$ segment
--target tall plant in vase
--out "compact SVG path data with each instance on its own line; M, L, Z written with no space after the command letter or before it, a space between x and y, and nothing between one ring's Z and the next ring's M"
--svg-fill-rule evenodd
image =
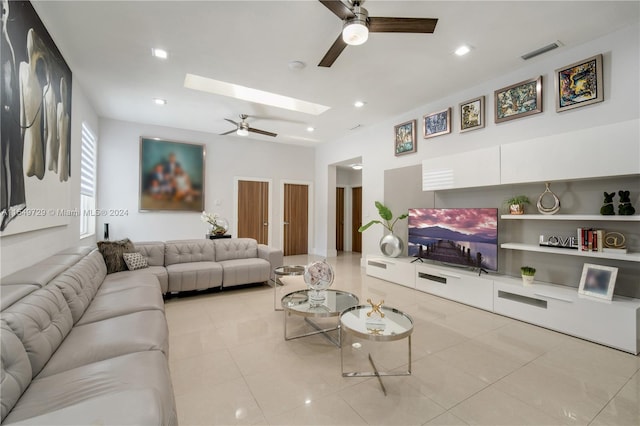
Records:
M394 227L398 220L403 220L407 218L408 214L403 214L394 219L393 214L390 209L376 200L375 205L382 220L372 220L358 229L359 232L363 232L369 228L374 224L379 224L389 231L389 233L382 237L379 244L381 252L388 257L397 257L401 255L404 249L404 243L394 232Z

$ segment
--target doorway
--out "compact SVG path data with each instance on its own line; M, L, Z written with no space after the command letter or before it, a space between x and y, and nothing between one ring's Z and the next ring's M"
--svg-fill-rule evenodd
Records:
M309 198L309 185L285 183L284 188L283 235L284 243L283 254L286 256L304 254L308 254Z
M267 181L237 180L237 238L253 238L260 244L269 244L269 189L270 183Z
M362 252L362 238L361 234L358 230L362 225L362 187L353 187L352 190L352 252Z

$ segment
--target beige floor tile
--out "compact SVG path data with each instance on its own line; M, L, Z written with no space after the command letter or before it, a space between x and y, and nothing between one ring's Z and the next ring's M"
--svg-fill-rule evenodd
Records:
M508 426L519 425L558 425L558 420L515 398L498 390L491 386L473 396L449 411L454 415L470 425L489 425L493 426L502 425Z
M243 377L231 355L226 349L216 352L208 353L171 363L170 371L175 395L181 395L186 394L200 390L205 391L209 386L220 384Z
M477 309L471 309L448 316L444 319L435 321L437 323L448 329L469 337L475 337L497 329L506 325L514 322L514 320Z
M264 422L264 416L243 379L240 378L217 385L212 385L176 396L176 402L179 425L204 425L253 424Z
M208 328L203 328L195 331L186 333L176 333L175 330L169 334L169 338L170 362L177 361L207 353L213 352L225 349L224 343L217 329L212 325Z
M448 365L453 368L459 369L489 384L493 383L516 370L524 364L521 360L511 354L495 350L481 342L469 340L468 341L436 353L433 356L440 358Z
M412 336L412 344L414 348L426 354L432 354L462 343L468 340L468 337L458 333L432 322L422 320L414 321L414 330ZM414 355L414 359L417 359Z
M447 409L454 406L475 394L488 386L487 383L465 372L451 366L439 358L434 356L430 356L420 360L413 364L413 374L421 383L420 391L440 405Z
M606 425L624 425L635 426L640 425L640 371L630 379L620 391L597 416L591 424L595 426Z
M329 396L313 400L306 401L303 405L279 415L268 418L271 425L363 425L367 423L341 398L336 395L329 395Z
M443 414L428 422L424 425L441 426L463 426L468 424L461 419L452 414L452 413L448 411Z

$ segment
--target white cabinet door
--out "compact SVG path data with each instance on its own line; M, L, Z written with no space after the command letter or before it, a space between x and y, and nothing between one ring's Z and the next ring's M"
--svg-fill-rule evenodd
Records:
M489 311L493 311L493 282L491 279L478 277L471 273L464 271L452 271L447 269L417 264L416 267L416 277L415 279L416 289L428 293Z
M500 148L496 146L490 148L460 153L458 154L428 159L423 161L423 191L428 191L496 185L500 184Z

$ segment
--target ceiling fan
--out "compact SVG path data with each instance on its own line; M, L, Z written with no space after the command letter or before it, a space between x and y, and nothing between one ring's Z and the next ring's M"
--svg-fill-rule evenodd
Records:
M330 67L346 47L348 45L360 45L367 41L369 32L425 33L433 33L438 19L426 18L404 18L382 17L369 17L366 9L361 6L364 0L350 0L350 4L348 5L339 0L318 0L344 22L343 30L317 66L324 67Z
M230 119L225 118L225 120L235 125L236 129L220 134L223 135L227 135L235 132L238 136L247 136L251 132L268 136L272 137L276 137L278 134L250 127L246 120L249 116L245 114L240 114L241 121L239 123L234 121Z

